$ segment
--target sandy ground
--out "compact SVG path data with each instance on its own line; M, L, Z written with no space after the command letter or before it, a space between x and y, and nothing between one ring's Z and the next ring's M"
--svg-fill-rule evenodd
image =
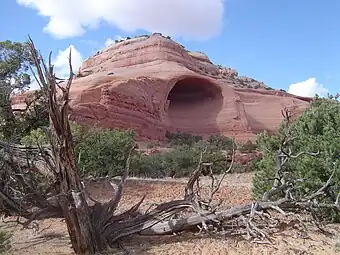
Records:
M327 226L327 230L331 234L322 234L315 226L307 225L307 229L303 230L293 226L283 229L279 232L273 235L274 240L274 244L263 244L251 243L241 236L225 236L210 234L204 234L184 233L177 235L157 237L146 237L134 236L123 240L123 245L128 252L121 250L115 249L109 254L215 254L340 254L340 250L336 251L337 241L340 243L340 225L331 225ZM67 232L65 223L57 219L51 219L39 221L39 229L36 233L29 229L23 230L14 223L8 222L11 219L5 219L6 223L1 223L1 228L6 230L13 231L12 243L13 247L8 254L26 254L30 255L37 254L74 254L70 246L69 238ZM168 183L163 181L146 181L142 182L135 180L129 181L125 190L124 202L122 200L122 207L126 207L135 203L145 194L147 195L143 208L147 208L152 203L156 203L182 197L185 183L185 178ZM251 174L233 174L228 176L216 198L223 198L223 206L228 207L239 204L249 203L251 200ZM100 191L95 195L100 196L106 193L105 191ZM202 180L206 185L208 180Z

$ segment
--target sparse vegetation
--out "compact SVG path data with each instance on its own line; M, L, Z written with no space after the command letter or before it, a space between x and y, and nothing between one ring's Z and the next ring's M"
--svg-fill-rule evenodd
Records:
M222 173L229 165L226 154L213 145L201 140L201 141L192 143L191 145L185 144L175 146L167 151L156 152L150 155L139 154L133 159L131 168L134 175L143 177L160 178L169 176L172 177L185 177L190 175L197 166L197 162L200 158L200 154L204 148L207 148L202 160L205 162L213 164L213 169L215 174Z
M298 185L294 187L293 193L296 198L302 197L316 191L326 183L328 179L332 176L332 188L327 189L327 196L319 197L318 203L329 203L335 200L339 194L340 172L340 103L333 99L325 99L317 98L296 122L287 127L287 123L283 122L276 135L260 134L257 142L264 153L263 157L256 165L256 173L253 183L253 193L255 198L259 199L266 191L270 190L275 179L275 170L277 154L281 151L301 156L293 158L282 166L282 170L285 174L286 181L300 180ZM284 144L281 143L286 136L291 138ZM333 217L338 220L338 214L327 214ZM279 197L286 196L283 192L276 195Z
M199 141L203 139L203 137L202 136L192 135L188 133L183 133L179 132L177 133L173 133L167 132L165 136L166 136L167 143L171 146L180 145L188 145L190 146Z
M206 147L207 149L202 161L206 162L213 163L214 173L221 173L228 165L228 159L226 155L233 148L233 139L220 135L211 135L205 143L201 136L197 136L186 133L167 133L167 145L169 149L165 151L155 152L150 155L146 155L141 151L133 151L130 170L131 175L141 177L161 178L169 176L176 177L184 177L189 175L197 166L197 161L199 160L200 152ZM78 164L82 174L86 176L94 176L98 177L107 176L115 176L120 175L124 168L128 153L134 141L135 132L127 131L108 130L88 128L84 126L73 123L71 126L75 144L75 151ZM48 139L45 132L39 129L33 131L22 139L22 143L26 145L48 144ZM152 148L159 145L157 142L148 144L147 148ZM243 170L238 172L245 172Z
M234 141L234 140L228 137L218 134L217 135L213 135L209 136L208 141L210 145L216 147L216 149L221 150L227 150L233 147Z
M206 151L203 157L203 162L213 163L214 173L221 173L228 167L229 163L227 155L231 150L233 146L233 139L220 135L211 135L207 141L203 141L203 137L193 135L186 133L167 133L167 144L170 149L166 151L156 152L150 155L139 154L138 157L134 158L133 171L136 175L141 176L157 178L160 178L168 176L175 177L184 177L189 175L197 166L197 162L199 159L201 151L206 147Z
M241 152L245 153L249 153L257 150L258 146L257 144L252 142L252 141L249 140L245 143L240 145L238 149Z
M160 143L156 141L152 142L151 142L147 144L147 148L149 149L157 147L161 146L160 145Z
M96 128L88 128L84 126L73 123L71 126L72 133L74 138L76 158L82 174L86 176L90 175L95 176L115 176L121 174L122 170L124 169L129 150L134 142L135 133L131 131L105 130ZM49 140L46 133L40 129L32 130L30 134L26 136L21 140L22 144L27 145L47 144Z
M168 150L157 152L147 155L140 151L134 151L133 156L131 161L130 172L133 176L157 178L161 178L169 176L176 177L181 177L188 176L197 166L197 162L199 159L200 153L206 146L207 150L203 158L203 162L209 162L213 163L215 173L221 173L228 165L227 158L223 151L229 151L232 147L232 139L222 136L211 136L207 142L203 142L202 137L184 133L174 133L176 134L167 133L167 140ZM124 168L126 159L127 152L131 146L134 136L134 132L114 131L107 131L101 130L101 131L93 133L82 139L75 147L79 165L83 173L87 175L100 176L111 176L120 174Z

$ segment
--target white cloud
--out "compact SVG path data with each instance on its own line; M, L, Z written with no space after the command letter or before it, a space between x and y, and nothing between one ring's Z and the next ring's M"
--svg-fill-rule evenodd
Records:
M72 45L70 45L70 46L63 50L59 50L57 56L53 59L52 60L52 64L54 64L54 69L55 73L58 78L67 78L69 75L69 53L71 48L71 61L74 74L75 73L77 73L79 68L81 65L83 61L83 57L79 51ZM33 75L31 77L32 81L30 85L30 90L38 89L39 85L35 79Z
M224 0L121 0L20 0L16 1L21 5L32 8L38 11L39 15L49 17L49 21L43 30L58 38L65 38L83 35L88 28L96 28L104 21L126 32L132 33L139 29L151 32L160 32L175 37L181 37L189 39L201 40L208 39L220 33L222 27L224 10Z
M108 38L105 42L105 47L107 47L114 43L116 41L110 38Z
M72 66L74 73L78 73L77 72L83 61L83 58L80 52L72 45L69 46L69 47L64 50L60 50L54 60L52 61L55 67L55 72L57 77L64 78L68 77L69 73L69 54L71 48L71 60Z
M125 38L120 35L116 35L115 38L115 40L122 40L127 39Z
M317 82L316 78L309 78L307 80L293 84L289 85L288 93L290 93L298 96L313 97L317 94L320 96L327 96L328 91L329 92L327 88Z
M111 46L110 45L115 43L115 40L124 40L124 38L122 36L118 35L117 36L116 34L115 39L109 38L105 41L105 47Z

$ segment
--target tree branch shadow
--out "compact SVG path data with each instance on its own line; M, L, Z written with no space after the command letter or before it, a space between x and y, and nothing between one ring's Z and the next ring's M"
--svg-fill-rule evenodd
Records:
M67 245L68 247L70 242L69 239L69 235L65 233L62 233L48 232L25 241L21 242L15 242L15 246L19 246L11 250L13 252L17 252L17 254L20 254L20 251L38 246L39 245L53 240L57 240L56 241L53 245L55 247L61 247Z

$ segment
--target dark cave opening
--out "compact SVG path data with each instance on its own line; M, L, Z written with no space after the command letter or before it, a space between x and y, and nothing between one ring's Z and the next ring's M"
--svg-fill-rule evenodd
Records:
M179 80L168 94L168 104L169 102L168 112L169 120L172 127L181 132L199 133L203 133L207 130L211 130L211 132L216 132L218 129L216 122L216 116L221 111L223 103L223 97L220 88L215 84L205 79L194 77L190 77Z

